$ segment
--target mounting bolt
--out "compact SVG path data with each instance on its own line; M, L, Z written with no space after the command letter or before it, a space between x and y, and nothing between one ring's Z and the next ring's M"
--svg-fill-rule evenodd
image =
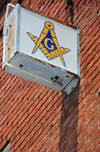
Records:
M23 65L21 63L19 66L21 70L23 66Z
M75 88L73 87L70 89L73 90Z
M8 50L10 50L10 47L8 47Z

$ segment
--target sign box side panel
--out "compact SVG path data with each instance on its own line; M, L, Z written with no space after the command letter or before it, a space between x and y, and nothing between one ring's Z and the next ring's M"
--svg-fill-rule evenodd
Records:
M15 45L16 41L15 43L16 39L15 41L16 37L16 12L15 7L13 10L7 18L6 21L6 23L4 23L4 28L3 43L3 69L7 62L8 63L10 61L13 56L15 52Z
M16 52L20 51L19 47L20 39L20 5L18 3L15 8L16 10L16 34L15 32L16 36L16 40L15 38L16 42L15 40L16 44L15 42L15 48Z

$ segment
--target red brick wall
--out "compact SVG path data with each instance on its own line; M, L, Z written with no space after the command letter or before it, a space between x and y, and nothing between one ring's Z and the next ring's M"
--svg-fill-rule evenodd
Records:
M100 152L100 87L100 48L100 9L100 0L73 0L73 11L65 4L65 0L22 0L23 5L43 13L61 21L66 22L72 25L77 26L80 30L80 69L81 71L80 82L71 94L67 96L65 94L56 91L21 78L7 73L2 70L3 43L2 29L4 22L5 11L7 2L6 0L5 3L1 2L0 7L0 148L1 150L8 140L10 140L11 146L10 144L11 152L48 152L52 151L57 152ZM11 0L11 3L16 4L18 1Z

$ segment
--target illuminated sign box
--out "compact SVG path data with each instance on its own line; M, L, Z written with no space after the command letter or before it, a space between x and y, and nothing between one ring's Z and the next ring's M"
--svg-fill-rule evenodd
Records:
M4 37L3 56L3 69L7 72L17 75L21 77L35 82L56 90L59 91L69 94L77 85L79 80L80 73L79 56L79 43L78 45L79 37L79 30L76 28L61 23L41 14L37 13L36 12L23 7L22 6L18 4L15 6L11 5L13 4L8 4L6 14L3 33ZM10 6L15 7L8 17L9 7Z

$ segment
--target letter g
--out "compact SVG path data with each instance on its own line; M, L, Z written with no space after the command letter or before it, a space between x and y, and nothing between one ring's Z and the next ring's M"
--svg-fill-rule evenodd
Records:
M51 45L52 42L53 44L53 41L51 39L47 38L44 40L44 45L50 50L54 50L54 45ZM50 42L50 48L47 43L48 43L48 41L50 41L49 44Z

